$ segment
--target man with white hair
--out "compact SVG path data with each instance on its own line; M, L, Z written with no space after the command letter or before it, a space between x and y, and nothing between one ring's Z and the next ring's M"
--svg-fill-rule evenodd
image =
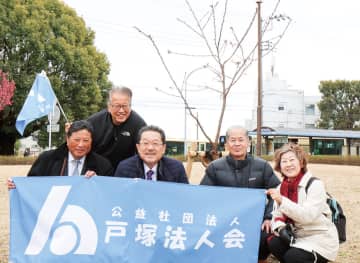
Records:
M90 116L88 120L94 127L93 150L109 160L115 169L120 161L132 156L136 153L136 143L138 131L146 124L142 117L131 108L132 96L132 90L126 87L113 87L109 92L107 108Z
M222 186L252 188L262 188L267 189L274 188L281 183L278 178L274 173L272 168L265 160L250 156L247 152L250 142L247 130L240 126L231 126L226 133L226 140L225 145L229 151L229 155L216 160L210 163L200 184L203 185ZM262 229L261 233L259 254L258 261L264 263L269 254L267 243L267 236L269 235L271 228L271 224L273 201L269 198L265 209L263 221L261 228Z

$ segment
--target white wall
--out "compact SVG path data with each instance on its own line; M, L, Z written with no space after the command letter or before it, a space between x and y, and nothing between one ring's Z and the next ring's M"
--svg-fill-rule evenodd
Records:
M263 83L262 114L262 126L266 126L274 128L305 128L309 126L315 125L320 115L319 111L316 105L320 99L319 97L311 96L304 96L304 91L302 90L289 89L286 81L282 80L275 74L274 76L267 76ZM252 112L252 120L247 122L246 123L247 128L251 130L256 128L257 124L257 96L255 96L254 105ZM314 105L314 115L310 110L305 111L306 106Z

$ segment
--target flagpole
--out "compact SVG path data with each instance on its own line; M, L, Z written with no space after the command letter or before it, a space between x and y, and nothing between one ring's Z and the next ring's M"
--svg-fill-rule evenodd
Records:
M56 102L53 108L53 112L54 114L54 109L56 104L58 104L59 107L61 112L63 115L67 123L68 121L68 120L65 114L61 105L57 99ZM43 76L47 77L47 75L45 71L43 69L40 74Z
M66 122L68 122L68 120L63 110L63 109L58 100L57 99L57 103L61 112L64 117Z
M49 143L48 147L50 151L51 148L51 143L52 127L52 119L54 115L55 108L56 102L55 104L54 102L53 107L52 113L50 110L49 116L50 114L49 119Z

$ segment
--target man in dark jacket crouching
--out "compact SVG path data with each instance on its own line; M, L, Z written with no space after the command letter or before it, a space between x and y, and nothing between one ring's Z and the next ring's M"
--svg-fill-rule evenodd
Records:
M263 189L275 188L280 182L278 178L274 173L272 167L264 160L259 158L255 158L247 154L247 150L250 145L250 142L247 130L245 128L238 126L233 126L228 129L226 133L226 146L229 151L229 155L216 160L210 163L200 184L203 185L236 187L253 188L265 188ZM262 227L259 252L259 262L266 262L269 252L267 245L267 237L271 229L271 224L273 201L269 199L265 209Z

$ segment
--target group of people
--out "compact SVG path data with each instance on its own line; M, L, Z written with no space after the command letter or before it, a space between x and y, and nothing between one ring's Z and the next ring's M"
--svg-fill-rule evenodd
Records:
M324 185L320 180L316 180L316 185L311 185L307 191L305 190L308 180L313 176L307 169L307 156L303 148L296 144L285 144L275 152L275 170L281 174L282 181L276 176L271 166L261 158L253 157L247 153L250 142L247 130L238 126L233 126L226 131L226 147L229 151L229 155L211 162L207 168L200 184L205 185L254 188L265 188L268 199L264 213L263 222L261 228L258 262L267 262L268 255L272 254L282 263L308 263L317 262L321 263L335 260L339 247L338 233L335 226L331 220L331 212L326 202L327 197ZM290 240L283 237L283 231L291 231L292 239ZM238 202L246 202L244 199Z
M258 262L266 262L270 252L282 262L302 262L326 262L335 260L339 246L338 238L335 226L331 221L331 214L329 208L326 204L326 193L324 185L320 180L316 180L306 192L305 187L311 175L307 169L306 152L298 145L286 144L275 152L275 170L281 174L282 183L267 161L249 155L247 149L251 146L247 130L239 126L231 126L226 133L226 145L229 155L213 161L207 166L201 185L266 189L268 199L264 213L261 229ZM84 175L89 178L95 175L137 178L156 181L165 181L189 184L183 164L177 160L164 156L166 147L166 139L164 131L157 126L147 125L140 115L131 109L132 91L125 87L114 87L109 92L107 108L93 115L87 120L74 121L66 130L66 143L54 150L50 150L41 154L31 167L28 176L62 176ZM290 242L282 237L285 230L290 231L294 235ZM16 186L12 180L8 180L8 188L12 190Z

